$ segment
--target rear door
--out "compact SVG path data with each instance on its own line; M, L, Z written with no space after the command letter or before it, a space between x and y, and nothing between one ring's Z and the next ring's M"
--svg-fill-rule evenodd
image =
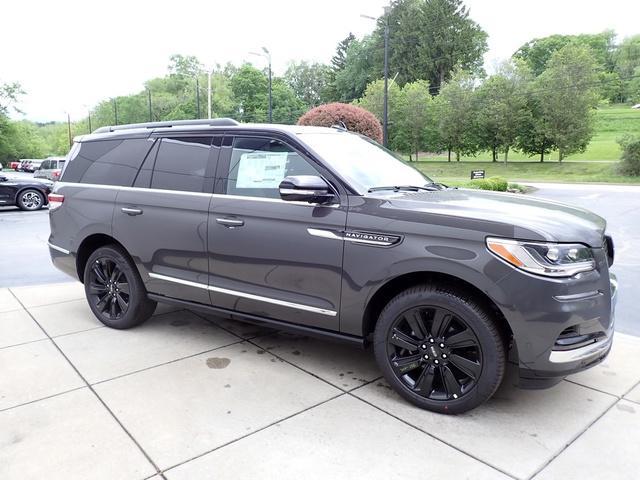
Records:
M147 157L132 187L119 190L116 201L113 224L115 238L122 242L134 259L142 273L147 290L153 293L205 304L210 304L208 289L207 220L216 162L219 148L212 147L213 135L178 135L157 139L153 149Z
M331 183L327 172L287 142L267 136L238 136L234 138L225 137L214 201L211 205L209 221L210 286L212 303L216 306L269 318L331 330L338 330L342 269L343 242L313 236L314 228L326 231L342 231L345 227L347 211L346 195L338 195L333 205L322 205L299 202L284 201L280 198L278 186L284 175L320 175Z

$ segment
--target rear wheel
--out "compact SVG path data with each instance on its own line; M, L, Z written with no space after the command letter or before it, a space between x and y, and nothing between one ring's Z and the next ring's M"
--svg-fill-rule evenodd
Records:
M41 209L44 204L44 195L37 190L33 189L28 189L23 191L18 194L17 204L20 209L29 211L33 211Z
M148 299L146 290L135 266L125 251L121 247L110 245L99 248L91 254L86 263L84 273L84 279L85 293L90 307L96 317L107 326L118 329L126 329L139 325L151 317L156 307L156 302Z
M433 285L420 285L402 292L391 300L380 314L374 336L374 347L376 358L388 382L402 396L419 407L441 413L461 413L476 407L492 396L502 381L506 363L504 342L490 315L481 305L462 293L454 290Z

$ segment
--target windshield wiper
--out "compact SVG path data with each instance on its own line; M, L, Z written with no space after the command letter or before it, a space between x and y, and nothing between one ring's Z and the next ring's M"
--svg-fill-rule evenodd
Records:
M441 189L435 184L430 184L426 186L399 185L401 186L386 186L372 187L368 189L368 193L379 191L418 191L422 190L429 191L436 191Z

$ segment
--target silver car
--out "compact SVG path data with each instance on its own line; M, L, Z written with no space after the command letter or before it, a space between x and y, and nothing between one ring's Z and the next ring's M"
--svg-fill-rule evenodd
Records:
M57 181L61 174L65 161L65 157L49 157L42 162L39 169L35 171L34 178L45 178L52 181Z

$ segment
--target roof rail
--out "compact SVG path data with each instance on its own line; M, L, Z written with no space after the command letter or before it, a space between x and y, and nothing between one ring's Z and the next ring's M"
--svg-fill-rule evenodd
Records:
M128 124L112 126L103 126L93 131L92 133L105 133L131 129L146 128L150 129L155 128L161 128L179 126L197 126L201 125L210 126L236 126L240 124L237 121L230 118L217 118L213 119L178 120L171 121L151 122L144 123Z

